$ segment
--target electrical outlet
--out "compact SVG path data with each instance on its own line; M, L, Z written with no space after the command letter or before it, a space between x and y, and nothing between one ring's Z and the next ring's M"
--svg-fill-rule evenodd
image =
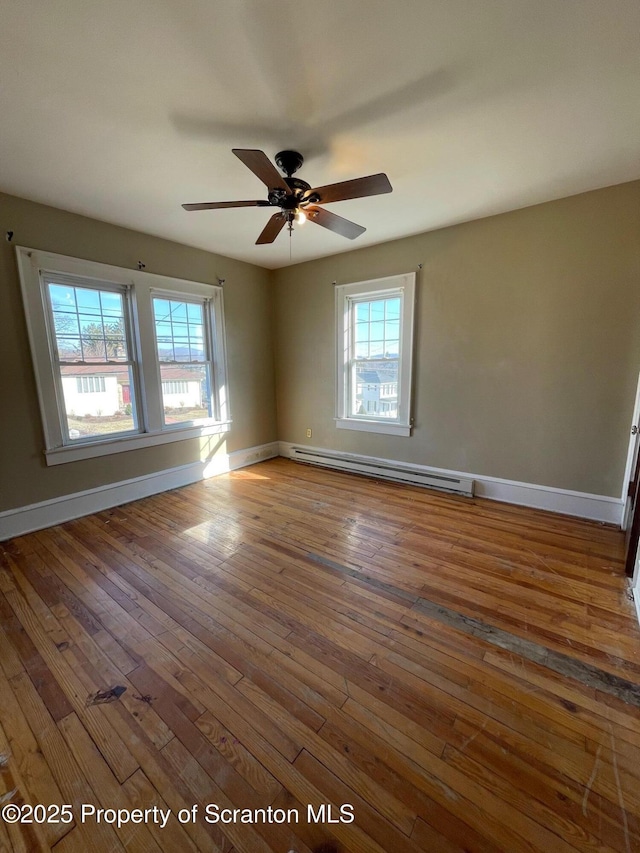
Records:
M307 428L306 431L306 436L307 438L311 438L312 436L312 430L311 428Z

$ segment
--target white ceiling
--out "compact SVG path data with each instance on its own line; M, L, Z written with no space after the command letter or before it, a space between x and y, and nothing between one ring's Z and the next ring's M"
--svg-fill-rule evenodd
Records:
M0 190L271 268L299 262L640 177L640 2L634 0L191 0L0 0ZM265 186L231 153L231 147L263 149L271 158L282 148L297 148L306 158L298 175L315 186L386 171L395 191L387 195L332 204L327 208L368 228L353 243L310 222L266 247L253 245L271 212L260 208L186 213L181 202L266 198Z

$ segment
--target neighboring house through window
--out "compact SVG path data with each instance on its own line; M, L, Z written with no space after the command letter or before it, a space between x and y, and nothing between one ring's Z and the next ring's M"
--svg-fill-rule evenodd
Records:
M45 435L47 464L53 464L224 431L229 427L222 292L219 286L168 278L18 247L18 262Z
M415 273L375 280L336 286L337 361L336 426L342 428L409 436L411 429L411 388L415 286Z

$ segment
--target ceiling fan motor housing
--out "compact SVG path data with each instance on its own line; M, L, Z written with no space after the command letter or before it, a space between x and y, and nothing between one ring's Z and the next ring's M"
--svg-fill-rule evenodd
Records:
M309 204L315 203L319 201L319 196L315 193L307 194L311 188L310 184L298 178L286 177L284 179L290 189L290 194L285 193L282 189L278 188L271 190L268 195L270 205L278 206L284 210L294 210L300 207L305 207Z
M284 180L291 192L287 194L280 188L271 189L268 196L270 204L280 207L284 213L293 213L301 206L316 202L320 199L316 194L305 196L311 188L310 184L301 179L292 177L293 173L299 169L304 161L304 157L297 151L285 150L278 153L275 158L275 162L287 176Z
M302 155L298 152L290 150L284 150L276 154L275 161L278 166L289 178L302 166L304 159Z

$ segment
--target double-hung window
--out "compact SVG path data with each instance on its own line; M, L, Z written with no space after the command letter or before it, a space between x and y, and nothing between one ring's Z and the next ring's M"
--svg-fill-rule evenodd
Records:
M48 465L227 431L230 424L226 372L222 287L134 271L18 247L18 262L45 437L45 455Z
M408 436L411 430L411 399L415 273L375 280L336 286L337 363L336 400L336 425L341 428Z
M209 309L208 301L154 294L153 303L157 358L159 367L162 391L163 425L168 427L213 416L212 380L213 372L207 317Z
M58 417L60 445L99 441L107 437L138 433L139 427L135 407L131 407L119 417L122 408L122 387L135 387L137 383L131 338L129 288L104 282L95 282L72 276L45 271L41 275L42 295L48 334Z

